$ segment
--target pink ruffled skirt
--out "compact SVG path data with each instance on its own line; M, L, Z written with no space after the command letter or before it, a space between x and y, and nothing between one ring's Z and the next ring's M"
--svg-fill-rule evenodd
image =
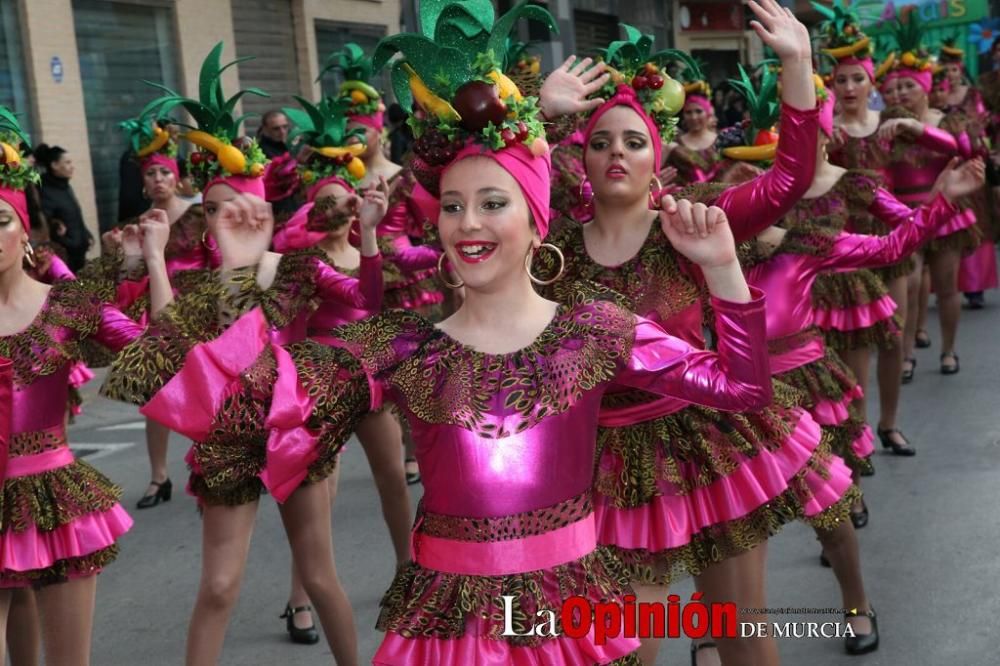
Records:
M59 435L44 431L14 435L11 450L21 451L9 460L2 496L3 527L0 531L0 587L36 587L96 574L117 557L117 540L131 528L132 520L118 502L121 490L85 461L76 460L64 442L53 447L48 446L58 441Z

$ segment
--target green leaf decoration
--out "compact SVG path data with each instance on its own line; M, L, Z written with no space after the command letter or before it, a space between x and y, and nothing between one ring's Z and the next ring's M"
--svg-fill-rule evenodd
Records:
M698 61L686 52L678 49L666 49L655 54L655 58L654 62L659 65L664 65L668 63L674 62L682 64L683 68L680 73L681 80L687 83L692 83L707 80Z
M26 145L30 146L30 138L22 129L16 115L5 106L0 105L0 133L15 137Z
M148 84L162 91L164 95L148 104L143 110L140 117L156 114L156 117L163 117L179 106L187 111L195 121L198 129L231 141L239 137L239 127L246 116L235 119L232 115L239 100L247 94L263 97L269 96L265 91L253 87L239 91L231 98L226 99L221 81L222 74L229 68L241 62L251 60L252 56L238 58L225 65L221 65L221 55L223 48L223 42L219 42L211 51L203 62L199 75L199 96L197 100L186 97L159 83L144 81Z
M28 184L36 184L40 182L40 174L24 160L23 155L18 164L6 163L0 164L0 184L10 189L19 190L24 190ZM22 129L16 115L6 107L0 104L0 139L9 145L21 155L20 143L30 146L29 136Z
M419 16L421 33L425 36L432 38L436 35L439 18L446 7L456 4L461 4L467 6L469 15L477 20L482 30L489 32L494 23L495 17L495 11L491 0L439 0L422 0L419 4Z
M317 81L330 71L340 70L343 74L345 80L353 80L368 82L372 79L373 69L371 60L366 57L363 48L355 43L348 43L339 51L335 51L328 56L321 70Z
M756 87L744 67L739 65L740 79L730 79L730 83L746 100L752 126L754 131L748 133L748 143L752 145L756 135L756 131L770 129L777 121L780 115L780 106L777 93L778 76L772 67L762 67L760 71L760 84Z

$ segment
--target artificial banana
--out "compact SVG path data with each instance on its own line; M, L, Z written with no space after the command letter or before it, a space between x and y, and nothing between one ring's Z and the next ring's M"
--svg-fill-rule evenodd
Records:
M723 149L722 154L727 158L740 161L750 161L752 162L773 160L776 154L777 142L759 146L734 146Z
M486 76L495 83L498 89L498 95L501 100L506 100L512 96L517 103L523 100L523 96L517 86L509 77L497 70L492 70Z
M442 120L454 123L460 121L461 117L452 105L432 92L408 63L404 63L403 67L409 76L409 85L414 98L423 109Z
M822 51L836 59L844 58L858 53L868 47L870 43L869 37L865 37L852 44L841 47L829 49L822 49Z
M169 132L157 126L154 130L154 137L152 141L137 152L137 157L145 157L161 149L169 141Z

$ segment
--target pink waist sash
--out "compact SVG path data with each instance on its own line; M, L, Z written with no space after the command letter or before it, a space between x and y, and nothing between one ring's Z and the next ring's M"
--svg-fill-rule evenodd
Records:
M490 576L506 575L547 569L576 560L594 551L597 546L594 516L592 512L584 519L547 533L510 540L490 542L477 542L461 541L431 536L417 532L411 533L411 553L415 561L423 567L437 571L461 575Z
M32 475L67 466L75 462L75 456L69 448L57 448L38 454L10 458L7 463L6 478L9 479Z
M770 355L770 365L772 375L780 374L818 360L825 356L825 349L823 340L817 338L796 349L792 349Z

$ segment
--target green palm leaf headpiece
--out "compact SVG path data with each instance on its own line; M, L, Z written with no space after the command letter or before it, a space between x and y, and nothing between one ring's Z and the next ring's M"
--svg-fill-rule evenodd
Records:
M21 127L16 115L5 106L0 105L0 186L19 191L24 190L28 184L40 182L40 177L37 171L26 162L21 150L21 145L30 147L30 140L27 134Z
M372 61L366 55L362 47L355 43L347 43L344 48L329 55L320 73L320 78L328 72L341 70L345 81L339 86L339 95L349 101L348 114L353 115L371 115L377 113L381 106L381 94L370 84L373 74Z
M302 182L307 186L329 176L338 176L352 185L357 185L365 174L364 164L359 156L365 149L365 133L362 128L348 129L350 103L347 99L327 97L316 105L296 95L300 108L282 108L295 127L289 138L290 142L298 138L312 150L310 157L298 166Z

